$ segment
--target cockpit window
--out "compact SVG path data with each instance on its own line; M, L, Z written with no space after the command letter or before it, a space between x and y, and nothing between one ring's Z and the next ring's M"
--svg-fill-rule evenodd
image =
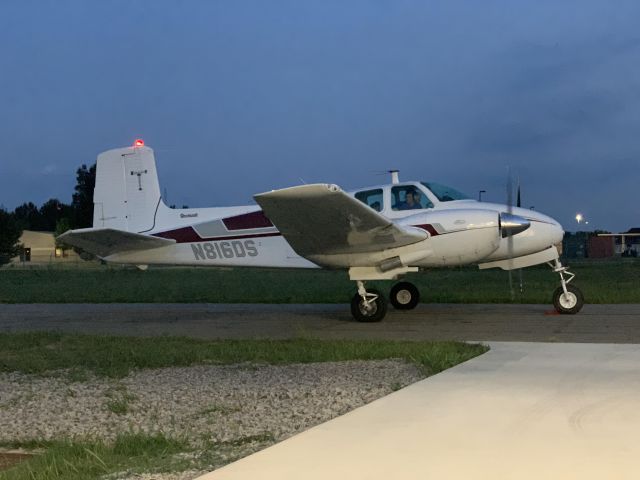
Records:
M432 182L420 182L425 186L437 197L439 201L444 202L458 200L462 200L469 199L470 197L450 187L436 183Z
M391 191L392 207L393 210L407 210L432 208L433 204L428 200L421 190L412 185L402 186L392 187Z
M374 190L362 191L355 194L355 198L359 200L375 210L379 212L382 210L383 202L383 189L375 189Z

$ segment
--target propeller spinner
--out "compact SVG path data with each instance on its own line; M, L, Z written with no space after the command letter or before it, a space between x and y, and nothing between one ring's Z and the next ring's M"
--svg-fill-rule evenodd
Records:
M521 216L515 215L508 213L504 212L500 214L500 226L501 234L502 238L509 238L528 229L530 226L530 221Z

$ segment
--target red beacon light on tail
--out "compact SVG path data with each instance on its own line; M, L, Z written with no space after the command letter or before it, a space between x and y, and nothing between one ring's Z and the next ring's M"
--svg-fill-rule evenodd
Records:
M144 141L141 139L136 139L134 142L134 147L143 147L144 145Z

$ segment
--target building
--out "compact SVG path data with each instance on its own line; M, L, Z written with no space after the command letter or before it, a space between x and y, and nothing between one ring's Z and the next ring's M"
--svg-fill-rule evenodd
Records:
M44 232L24 230L20 239L23 248L19 256L12 259L11 263L37 264L54 263L64 263L81 261L80 257L73 250L69 249L64 250L60 247L56 247L54 235L52 232Z
M588 238L587 247L587 256L590 258L606 258L613 257L615 252L615 243L613 237L592 236Z
M640 228L631 228L625 232L617 233L577 232L566 232L563 241L563 256L566 258L608 258L616 256L631 257L636 257L640 256Z
M613 239L614 245L614 251L616 255L635 257L639 256L640 252L640 228L636 227L632 228L625 232L606 234L598 234L598 236L604 238L608 237Z

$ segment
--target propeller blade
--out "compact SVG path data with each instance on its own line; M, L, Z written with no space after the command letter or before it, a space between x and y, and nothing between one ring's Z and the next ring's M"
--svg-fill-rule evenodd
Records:
M521 206L521 190L520 177L518 177L517 186L517 194L516 205L519 209ZM522 269L518 269L519 279L519 289L521 296L524 292L523 277Z
M523 270L521 267L519 270L518 268L519 276L519 286L520 294L523 294L524 292L523 274Z
M511 171L511 167L508 167L507 174L506 194L507 198L506 205L507 203L507 210L509 214L512 214L513 206L513 184Z
M513 286L512 271L513 249L513 234L510 228L503 229L503 239L506 232L508 259L510 263L510 267L508 271L509 283L510 297L512 301L515 299L515 294ZM507 211L509 217L513 217L513 185L511 167L507 166L507 182L506 186L507 202Z

